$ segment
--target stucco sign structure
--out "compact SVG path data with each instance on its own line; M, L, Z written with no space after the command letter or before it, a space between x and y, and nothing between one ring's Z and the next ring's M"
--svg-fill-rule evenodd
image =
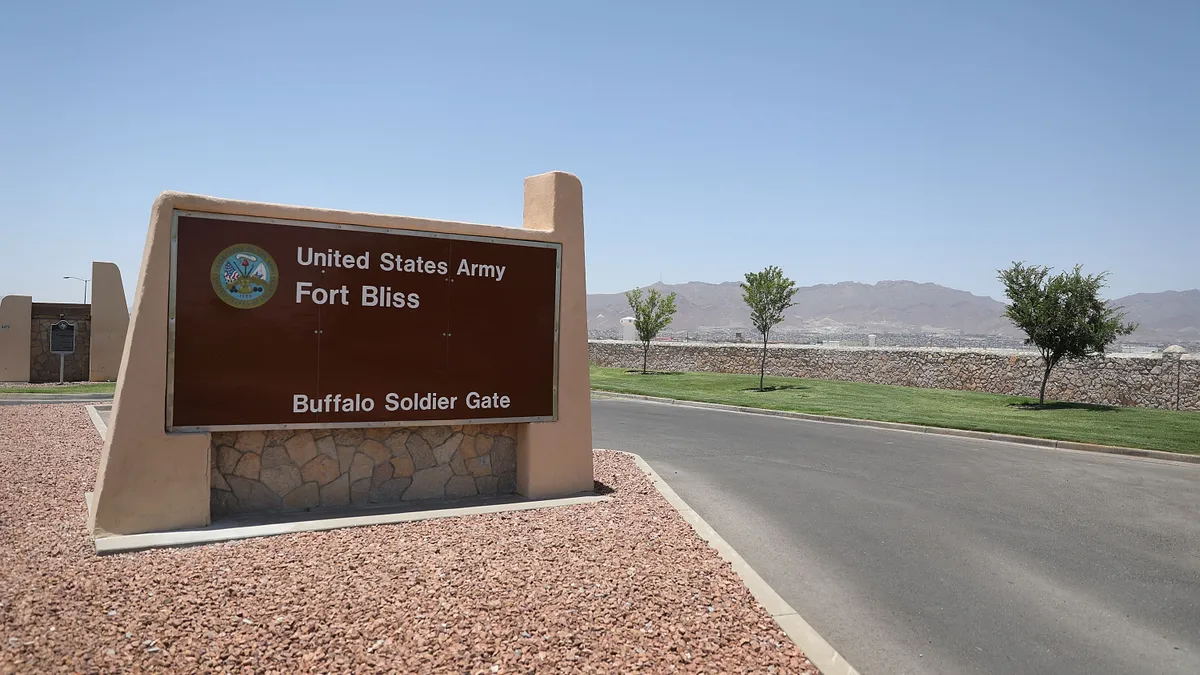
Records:
M116 389L91 503L90 526L97 537L203 526L211 522L210 492L220 491L221 448L232 442L240 461L230 471L263 489L275 490L283 473L324 494L346 475L357 484L372 482L381 467L406 475L408 459L433 468L418 469L463 482L464 457L448 445L442 458L416 436L430 423L456 438L493 439L515 431L515 491L529 498L564 496L593 490L582 187L573 175L555 171L525 179L523 225L519 228L238 201L180 193L163 193L153 207ZM404 427L417 427L404 445Z
M167 417L169 431L380 426L395 423L549 422L556 418L556 364L561 244L450 234L179 211L174 214Z

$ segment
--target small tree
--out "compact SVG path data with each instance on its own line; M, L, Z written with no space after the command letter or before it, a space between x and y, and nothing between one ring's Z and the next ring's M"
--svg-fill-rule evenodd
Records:
M743 299L751 311L751 322L763 337L763 349L760 362L760 382L759 391L764 390L765 366L769 331L784 320L784 311L794 305L793 297L798 290L793 281L783 276L782 270L775 266L770 266L757 273L747 273L741 287L743 291Z
M1043 357L1044 372L1039 393L1039 405L1044 404L1046 385L1052 370L1064 357L1082 358L1102 353L1118 336L1130 334L1137 328L1136 324L1124 323L1125 314L1120 307L1111 307L1098 297L1107 277L1107 271L1094 275L1083 275L1078 264L1072 271L1050 276L1050 268L1015 262L1010 268L997 271L1010 303L1004 315L1028 335L1024 343L1035 345Z
M642 373L647 374L648 352L650 343L666 326L670 324L676 311L675 302L676 296L674 292L664 296L656 289L651 288L643 301L642 289L635 289L626 293L627 300L634 313L636 331L639 339L643 344L643 364Z

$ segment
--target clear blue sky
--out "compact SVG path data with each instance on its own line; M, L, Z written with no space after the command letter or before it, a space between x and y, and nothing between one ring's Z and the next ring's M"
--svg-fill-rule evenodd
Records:
M999 297L994 270L1014 259L1112 272L1110 295L1200 287L1200 2L1090 0L722 3L559 2L276 2L5 2L0 20L0 294L31 293L39 300L75 300L82 290L61 275L87 276L92 258L118 262L132 293L151 203L167 189L249 199L519 226L523 177L549 170L570 170L584 181L590 291L611 292L654 281L728 281L768 264L779 264L801 284L890 279L929 281Z

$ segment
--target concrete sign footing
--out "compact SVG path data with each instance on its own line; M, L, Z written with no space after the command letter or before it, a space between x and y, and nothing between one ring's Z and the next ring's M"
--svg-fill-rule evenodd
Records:
M511 512L598 503L612 498L606 496L582 495L557 499L535 500L517 499L500 503L461 505L447 504L437 508L412 511L346 515L306 520L254 524L230 525L219 523L209 527L166 532L100 537L95 539L95 549L98 554L118 553L157 548L198 545L259 537L322 531L352 527L394 524L424 520ZM91 514L92 492L85 495Z

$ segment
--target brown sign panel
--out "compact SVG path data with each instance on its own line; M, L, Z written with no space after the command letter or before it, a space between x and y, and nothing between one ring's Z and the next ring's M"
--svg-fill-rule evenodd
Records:
M185 212L176 212L173 244L167 406L167 427L173 430L373 425L391 423L498 421L549 421L556 418L556 365L560 244Z

